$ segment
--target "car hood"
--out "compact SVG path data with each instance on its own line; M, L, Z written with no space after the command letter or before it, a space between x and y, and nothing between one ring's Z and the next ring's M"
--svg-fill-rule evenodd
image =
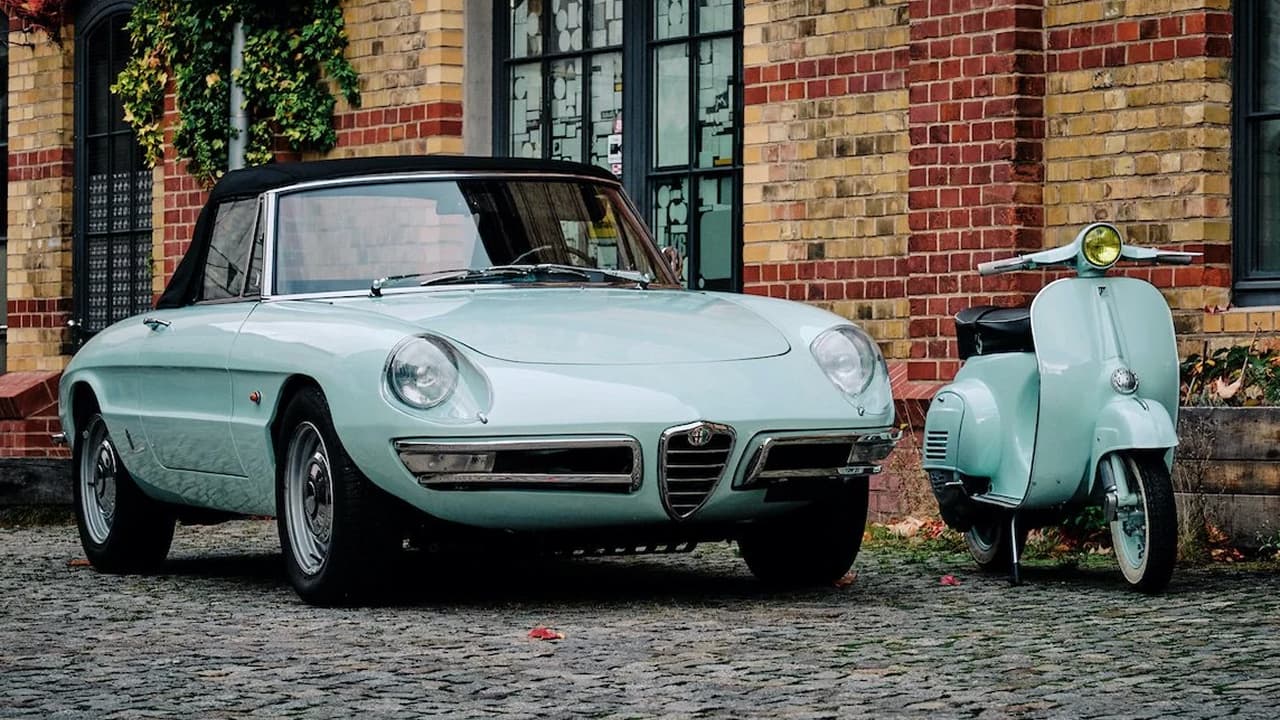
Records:
M690 291L597 288L553 288L539 287L417 292L335 301L389 316L451 338L482 354L507 361L544 364L622 365L740 360L780 355L790 351L790 344L776 328L749 308L714 294Z

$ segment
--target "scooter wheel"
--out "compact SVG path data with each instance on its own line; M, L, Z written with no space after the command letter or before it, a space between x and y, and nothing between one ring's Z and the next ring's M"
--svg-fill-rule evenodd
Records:
M1012 563L1012 547L1009 541L1009 520L1004 517L998 517L987 521L975 523L971 529L964 534L965 541L971 556L982 571L992 573L1008 573ZM1026 542L1027 532L1020 529L1017 533L1019 556Z
M1142 592L1155 593L1163 590L1171 578L1177 551L1177 514L1170 474L1160 453L1128 453L1121 457L1129 489L1139 497L1138 507L1121 510L1110 526L1115 555L1123 575L1133 588Z

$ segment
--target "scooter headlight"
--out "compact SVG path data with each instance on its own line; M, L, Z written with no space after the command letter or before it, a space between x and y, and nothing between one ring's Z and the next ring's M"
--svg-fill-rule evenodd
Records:
M1088 231L1083 238L1082 249L1085 260L1095 267L1102 269L1108 268L1117 261L1121 253L1122 241L1118 230L1112 226L1100 223Z
M818 364L833 384L848 396L854 396L867 389L874 377L876 367L883 363L882 356L874 341L862 331L852 326L841 326L823 332L811 344L811 351Z
M452 395L458 384L459 375L458 362L455 352L444 340L431 336L409 337L398 344L389 357L386 366L386 380L394 396L409 406L421 409L428 409L439 405Z

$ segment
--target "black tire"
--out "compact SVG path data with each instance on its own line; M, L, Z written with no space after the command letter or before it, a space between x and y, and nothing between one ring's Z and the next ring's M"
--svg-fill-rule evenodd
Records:
M86 557L94 568L102 572L126 574L154 571L164 562L170 548L175 528L175 516L171 508L145 495L125 467L101 415L95 412L87 418L73 444L73 491L78 530Z
M338 605L374 599L387 581L387 572L401 548L402 538L393 516L390 500L361 473L344 449L334 429L326 399L318 388L304 388L287 404L282 417L282 432L277 450L277 526L288 579L302 600L313 605ZM290 486L291 458L302 463L293 469L306 474L295 477L301 484ZM312 488L311 505L307 505L307 488Z
M1136 590L1147 593L1160 593L1171 579L1177 553L1177 513L1170 474L1161 453L1126 453L1121 458L1130 492L1140 495L1141 505L1136 512L1126 513L1122 510L1110 526L1117 561L1126 580Z
M844 575L852 566L860 549L866 522L869 492L867 478L859 478L840 488L830 497L784 517L754 524L737 539L743 559L754 575L767 584L783 586L806 586L829 585Z
M981 571L989 573L1006 573L1012 570L1012 545L1009 541L1009 517L997 515L983 521L974 523L973 527L963 535L971 556ZM1017 533L1018 548L1020 557L1027 541L1027 532L1019 529Z

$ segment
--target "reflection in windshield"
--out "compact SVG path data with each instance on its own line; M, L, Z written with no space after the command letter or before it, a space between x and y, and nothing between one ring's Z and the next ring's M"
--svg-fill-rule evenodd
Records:
M603 270L588 275L605 283L610 275L648 276L662 283L673 282L669 270L650 241L624 211L619 191L609 186L577 180L520 180L486 178L442 181L388 181L283 193L278 202L275 265L275 293L284 294L368 290L374 279L430 275L450 271L517 265L554 265ZM558 273L564 282L584 282L575 272ZM545 273L536 273L538 282L556 281ZM532 275L526 273L508 275L514 279Z

